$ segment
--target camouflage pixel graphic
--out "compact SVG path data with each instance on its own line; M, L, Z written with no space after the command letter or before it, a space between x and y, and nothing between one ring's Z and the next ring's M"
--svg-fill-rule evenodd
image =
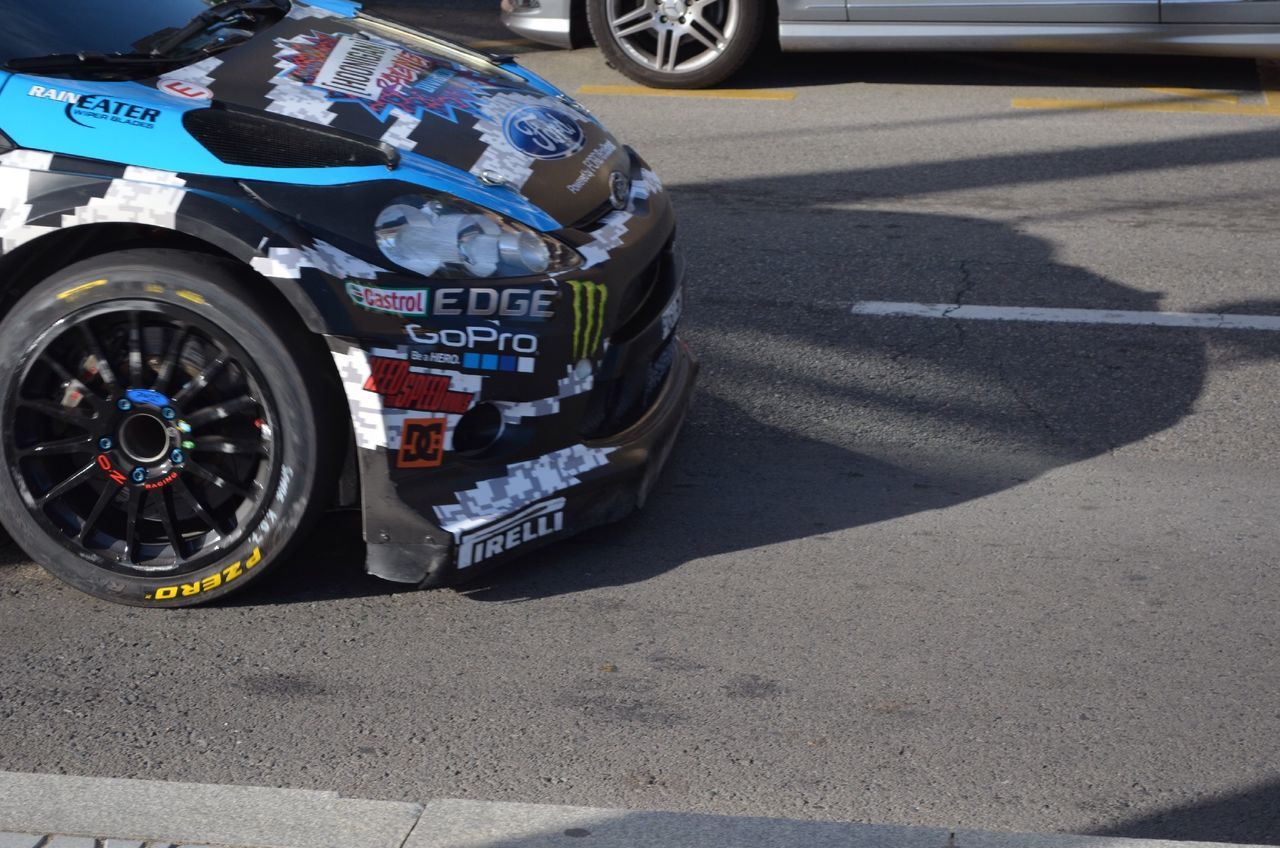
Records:
M457 493L458 505L435 506L435 512L443 528L456 535L508 514L536 501L580 483L583 475L606 465L613 448L592 448L579 444L525 462L508 465L506 476L480 482L472 489Z

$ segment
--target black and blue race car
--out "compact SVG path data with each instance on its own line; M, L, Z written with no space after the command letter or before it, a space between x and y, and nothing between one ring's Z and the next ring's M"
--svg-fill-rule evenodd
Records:
M3 0L0 61L0 522L30 555L57 576L96 597L143 606L179 606L209 601L242 588L283 558L327 508L361 507L369 572L390 580L426 586L447 584L588 527L619 519L644 502L683 422L698 364L675 332L682 312L682 270L667 193L642 158L608 134L584 107L509 59L481 54L364 13L345 0L69 0L41 4Z

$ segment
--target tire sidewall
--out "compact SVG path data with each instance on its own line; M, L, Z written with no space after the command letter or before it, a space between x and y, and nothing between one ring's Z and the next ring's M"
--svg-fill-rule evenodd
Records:
M186 606L219 598L254 581L282 556L305 518L317 460L317 416L307 389L308 380L296 364L287 344L265 319L265 309L244 289L243 278L228 261L175 251L150 251L112 254L72 266L34 287L0 322L0 386L5 387L2 403L5 421L13 421L10 405L18 389L16 382L49 333L59 332L62 319L85 308L114 301L147 299L198 314L238 341L274 403L273 449L281 458L253 527L239 542L202 568L179 577L147 577L127 575L105 569L72 553L29 513L15 482L13 458L7 455L7 439L0 440L0 520L23 550L57 577L94 596L119 603L161 607ZM71 295L66 294L97 279L107 281Z

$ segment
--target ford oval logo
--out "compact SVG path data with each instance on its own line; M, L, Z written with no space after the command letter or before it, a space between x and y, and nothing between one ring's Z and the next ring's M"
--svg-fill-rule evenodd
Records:
M585 142L585 134L576 120L565 112L551 107L538 105L520 108L506 115L503 126L505 138L517 150L537 159L554 160L567 158L581 149Z
M150 390L138 389L131 389L126 393L126 397L134 404L150 405L160 407L166 407L170 405L169 399L162 393Z

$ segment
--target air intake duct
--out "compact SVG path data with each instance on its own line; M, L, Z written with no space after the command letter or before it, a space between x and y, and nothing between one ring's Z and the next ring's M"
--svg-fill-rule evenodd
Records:
M198 142L223 163L232 165L275 168L323 168L378 165L393 169L398 163L398 152L389 145L373 142L325 127L285 117L218 107L187 111L183 117L184 127Z

